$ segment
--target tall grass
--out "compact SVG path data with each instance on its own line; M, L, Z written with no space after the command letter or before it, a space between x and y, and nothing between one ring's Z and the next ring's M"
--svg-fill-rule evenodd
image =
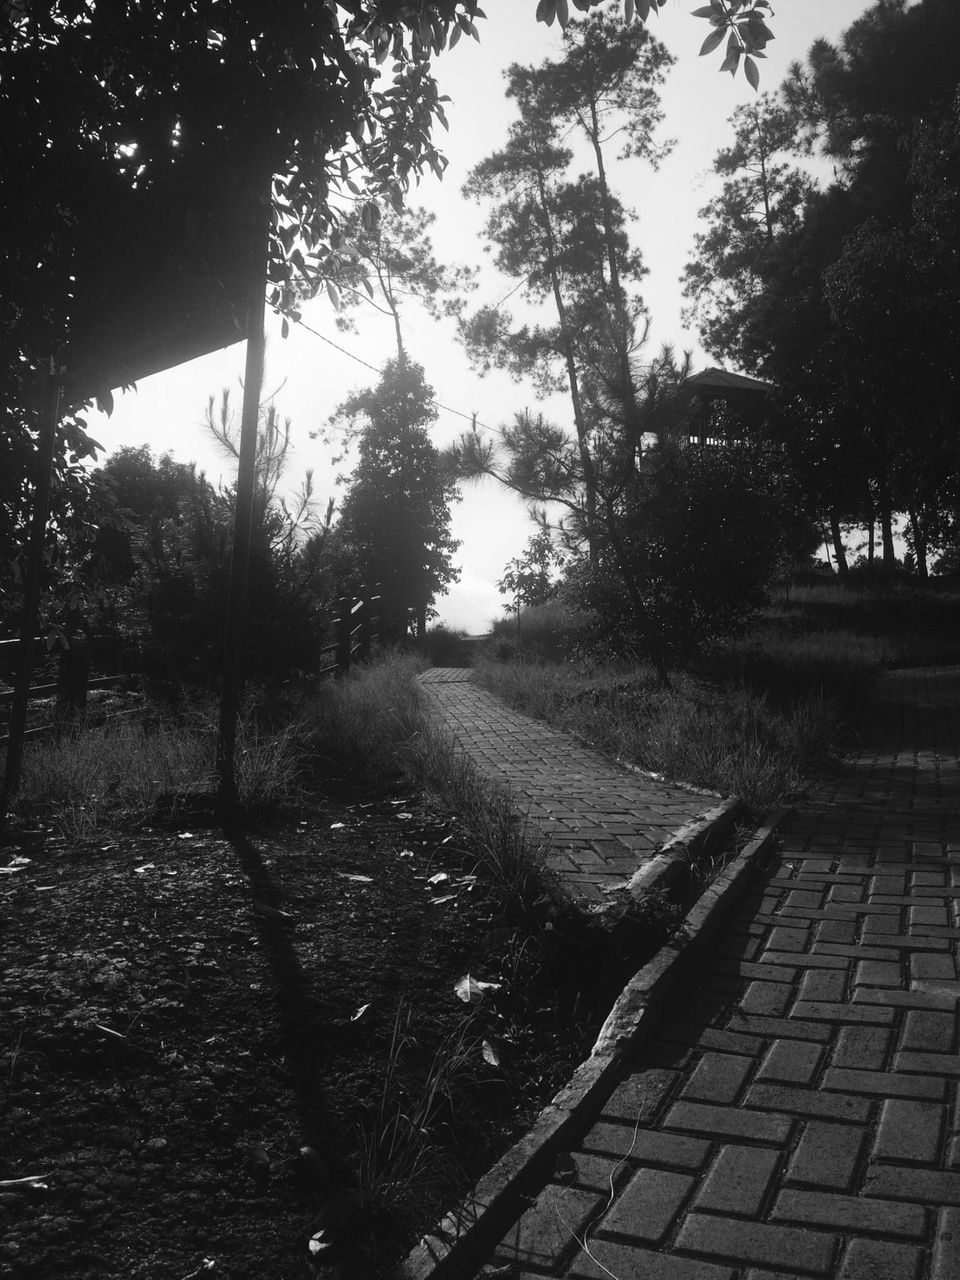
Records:
M475 1082L482 1038L473 1029L469 1016L459 1023L435 1048L426 1071L415 1090L405 1090L400 1083L404 1053L412 1046L423 1049L411 1008L401 1003L397 1009L378 1094L365 1110L357 1126L357 1182L362 1191L382 1202L390 1203L408 1196L411 1185L440 1192L456 1171L436 1139L436 1129L453 1118L456 1111L456 1094L464 1081Z
M551 889L538 840L518 816L507 793L483 777L453 744L430 711L416 678L425 663L412 656L389 656L382 661L357 668L344 680L325 682L294 698L252 701L238 727L236 766L240 803L250 812L300 799L309 790L356 786L374 792L400 783L435 792L459 815L470 836L471 849L497 891L508 917L529 921ZM171 817L205 789L209 797L216 789L217 720L212 703L191 707L176 716L145 712L141 719L127 717L30 744L14 812L22 819L47 821L71 838L90 838L149 820L160 800Z
M354 668L345 679L318 684L299 706L307 725L302 747L315 772L342 782L354 782L368 786L375 778L382 785L403 774L410 749L423 732L425 719L415 678L425 665L424 660L408 655L388 655L377 662Z
M60 738L34 740L25 751L21 784L14 803L14 813L20 817L48 821L68 837L93 838L118 821L146 818L160 794L192 784L209 774L214 762L201 735L168 721L141 722L126 718L109 724L73 731Z
M738 683L706 684L686 674L676 677L671 688L664 688L650 669L622 664L528 665L487 662L480 668L484 685L527 713L577 735L601 751L650 772L726 794L740 795L756 812L764 810L793 792L823 753L843 717L839 700L819 691L807 693L787 708L779 709L769 695Z
M47 821L68 838L90 839L116 829L141 823L149 818L162 798L167 798L170 815L175 816L179 799L216 791L217 724L214 706L204 705L177 716L145 712L141 718L126 716L88 727L82 725L57 738L39 739L27 744L20 787L12 811L20 819ZM238 723L236 753L237 786L241 805L250 812L288 800L296 793L298 773L298 726L293 723L275 732L265 732L249 714Z

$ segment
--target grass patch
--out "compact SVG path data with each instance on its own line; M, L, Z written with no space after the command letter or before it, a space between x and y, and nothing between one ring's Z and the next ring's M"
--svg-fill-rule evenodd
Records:
M899 583L869 591L828 584L794 589L767 609L744 636L711 645L664 690L651 669L637 664L577 660L545 661L546 642L526 653L489 647L479 670L482 682L517 708L575 734L605 753L671 779L742 797L756 814L788 798L824 761L881 668L960 662L960 592L922 589ZM563 645L553 645L553 656L575 653L584 633L584 620L566 620Z
M394 785L409 785L430 791L460 816L471 835L472 847L512 919L529 921L539 914L550 888L537 837L517 816L505 791L482 777L429 715L416 679L425 663L407 654L353 669L348 677L314 686L307 695L272 698L253 693L238 728L236 764L240 801L249 813L300 803L312 793L379 793ZM141 717L125 716L28 744L14 815L21 821L47 822L68 838L93 839L148 822L161 807L165 818L189 817L189 802L201 792L210 798L216 790L217 709L211 702L164 713L145 709Z
M180 716L147 712L142 717L126 716L88 727L81 725L60 736L35 740L26 746L21 785L14 802L13 815L21 820L48 822L67 838L91 839L146 822L161 809L166 817L175 819L202 794L211 798L216 790L217 720L213 706L192 708ZM294 798L298 790L300 726L292 723L276 732L266 731L250 713L237 724L236 769L239 800L245 811L257 814Z
M772 806L797 788L835 733L842 716L839 701L819 691L809 693L787 709L779 709L767 694L736 683L707 682L680 674L669 690L662 687L652 669L620 665L537 666L486 662L480 670L484 685L525 712L575 734L604 753L651 772L718 792L740 795L756 813Z

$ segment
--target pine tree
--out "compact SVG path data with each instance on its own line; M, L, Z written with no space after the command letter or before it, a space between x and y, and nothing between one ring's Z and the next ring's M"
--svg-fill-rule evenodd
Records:
M452 559L460 544L450 534L450 503L460 496L443 468L426 429L436 418L432 388L426 383L422 366L406 361L389 361L377 386L355 394L338 408L334 419L362 425L357 450L357 460L332 538L332 550L342 590L354 593L364 584L380 583L382 632L402 638L412 611L420 639L425 633L427 616L436 597L460 575Z

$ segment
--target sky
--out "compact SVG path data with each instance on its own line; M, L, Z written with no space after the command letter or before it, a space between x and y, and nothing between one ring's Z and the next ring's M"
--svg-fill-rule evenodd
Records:
M711 172L713 156L732 138L728 120L734 109L755 96L743 77L719 72L720 56L697 57L708 26L690 14L690 0L671 0L649 24L677 59L661 92L666 118L660 137L676 139L673 150L656 172L640 160L612 164L611 184L633 216L630 231L650 270L642 291L653 322L647 352L652 357L664 342L692 352L696 371L713 363L682 323L679 276L692 253L699 211L719 187ZM449 162L442 182L428 177L408 200L436 214L432 235L437 258L480 268L476 303L498 302L515 283L499 275L483 251L484 208L462 197L461 188L472 166L504 144L514 110L505 96L504 70L512 63L537 64L560 53L558 30L535 22L535 0L486 0L479 43L465 38L435 61L435 69L450 127L438 140ZM286 479L292 491L311 468L319 510L342 493L335 476L351 468L349 457L337 467L331 457L340 450L310 438L349 394L377 382L376 370L395 352L392 322L371 312L350 335L337 331L333 306L324 295L303 306L303 321L340 349L295 324L283 340L278 317L268 315L264 393L292 423L293 446ZM141 381L135 390L118 395L112 417L90 412L89 429L108 454L121 447L148 444L156 455L170 451L179 462L195 461L213 482L233 483L236 463L221 456L202 425L207 401L227 387L239 413L244 347L239 344ZM459 539L460 581L435 603L440 622L473 634L485 631L506 603L495 584L535 531L522 501L489 479L466 487L452 514L453 535ZM468 428L471 415L493 429L528 407L565 426L572 414L564 397L539 398L532 384L519 384L500 371L482 377L470 368L451 322L437 322L409 307L404 314L404 341L411 358L422 364L442 409L431 435L440 449ZM871 5L859 0L774 0L773 41L761 66L761 90L777 88L792 61L802 60L814 39L822 35L833 41Z

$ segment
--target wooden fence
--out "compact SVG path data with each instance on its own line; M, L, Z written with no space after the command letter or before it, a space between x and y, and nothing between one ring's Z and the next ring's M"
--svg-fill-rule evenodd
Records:
M369 589L361 588L362 594L358 597L344 596L336 601L331 612L334 639L321 649L321 675L335 674L338 678L347 674L353 662L367 660L370 656L373 642L379 638L379 610L380 602L379 585Z
M57 679L53 682L29 686L29 702L55 697L53 718L49 723L24 730L24 738L32 738L65 726L84 712L88 691L114 687L122 681L122 677L89 678L89 660L84 646L76 643L70 648L59 648L56 653L58 665ZM0 665L5 667L16 661L17 651L21 641L16 638L0 641ZM0 709L10 705L14 702L14 689L0 689ZM0 747L5 747L10 738L4 730L0 735ZM42 642L38 637L33 644L38 645Z
M374 587L358 597L342 597L336 601L331 612L334 639L320 650L321 675L334 674L339 677L347 673L354 662L368 660L374 642L379 638L379 587ZM89 678L89 662L85 646L76 642L72 647L57 649L57 676L55 681L30 686L29 701L56 698L52 718L48 723L26 729L23 738L33 738L64 727L83 714L88 691L115 687L124 677ZM0 669L15 664L20 639L0 640ZM13 688L0 688L0 714L15 701ZM0 723L0 748L7 746L10 736ZM38 637L33 643L38 646L41 642Z

